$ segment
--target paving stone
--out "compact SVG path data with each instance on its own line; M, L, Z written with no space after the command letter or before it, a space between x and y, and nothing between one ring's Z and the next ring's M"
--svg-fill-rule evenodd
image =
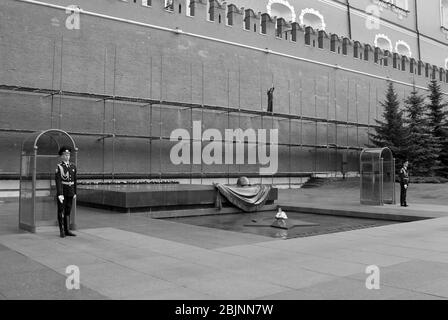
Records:
M181 260L167 256L159 255L154 255L156 256L142 258L138 259L134 259L124 260L116 263L127 268L131 269L145 273L150 274L154 272L176 266L184 265Z
M176 280L176 283L185 287L199 292L208 295L219 297L222 299L253 299L265 295L280 292L285 290L285 288L277 285L261 282L256 279L235 275L220 271L198 277L183 277Z
M3 236L2 243L12 250L16 251L24 255L38 257L36 256L59 255L63 255L68 254L66 248L56 243L37 237L32 240L20 238L15 235L10 235L8 236Z
M63 257L59 256L48 255L48 256L33 257L34 260L46 266L56 270L65 270L66 267L72 265L79 266L77 267L93 264L100 264L105 262L105 260L99 258L92 255L83 253L72 254ZM65 271L62 272L65 273Z
M323 253L320 252L314 253L318 256L349 262L354 262L368 265L387 266L393 265L409 261L409 258L405 258L393 256L372 252L368 252L359 250L343 249L339 249L331 252L327 252Z
M106 298L88 288L81 285L80 290L67 290L66 285L66 277L61 275L54 271L48 268L24 272L13 272L0 278L0 291L5 299L101 299Z
M88 250L88 251L90 255L102 260L117 262L124 260L131 259L137 259L146 257L137 250L133 250L132 248L124 248L122 249L104 250L100 249L92 250Z
M392 266L380 268L380 283L388 286L412 290L418 290L423 287L448 279L448 267L444 264L414 260L411 261ZM348 276L351 278L365 281L368 275L364 273L352 275Z
M306 292L296 289L290 290L292 289L289 289L284 291L277 293L259 297L256 299L263 300L315 300L315 298L309 297L306 296Z
M153 277L147 274L112 263L104 263L102 264L88 265L80 269L80 282L101 293L105 294L102 290L108 289L107 294L108 295L112 294L109 289L116 287L120 290L127 290L126 293L131 292L131 285L136 288L142 286L160 288L166 288L174 286L167 281Z
M250 243L257 243L263 241L271 241L275 239L267 237L252 234L232 232L227 230L215 229L211 232L210 228L200 226L181 224L165 220L157 220L157 223L148 224L135 227L127 227L129 228L120 227L120 229L139 233L146 235L154 236L159 238L183 243L206 249L210 249L238 245L242 245Z
M448 299L448 278L443 278L445 279L440 279L437 281L435 281L430 284L428 284L417 289L415 290L422 293L424 293L434 295Z
M188 288L180 287L172 288L154 291L154 290L139 292L124 297L123 300L214 300L219 299L218 297L201 293Z
M393 243L394 246L397 246L411 248L420 249L429 251L428 253L432 252L435 254L444 253L448 253L448 246L446 245L448 242L448 238L443 242L425 241L425 238L417 237L419 238L407 239L394 239L393 242L389 239L384 239L383 244L389 244Z
M183 252L180 258L179 255L175 255L181 259L181 260L186 261L215 269L226 269L231 267L240 266L248 263L249 259L243 257L214 251L201 250L198 251Z
M432 253L434 254L430 254L424 258L422 258L422 260L436 262L448 264L448 253ZM447 243L448 245L448 242Z
M243 245L241 246L237 246L221 248L214 250L221 252L242 257L254 259L266 259L277 260L285 259L288 257L294 256L311 257L308 255L293 251L283 250L280 248L273 248L264 246L256 245Z
M400 294L396 296L389 297L388 299L391 300L448 300L448 298L445 298L430 294L426 294L417 292L406 292Z
M31 299L35 300L104 300L109 298L96 292L88 288L81 285L79 290L68 290L65 286L61 286L53 284L50 284L43 287L34 288L27 288L15 289L9 290L5 293L6 299L20 300L27 300Z
M159 256L154 259L149 258L130 261L123 262L123 265L131 269L154 277L160 279L165 280L170 282L174 282L180 278L185 277L197 277L199 278L204 275L215 272L215 269L203 266L199 264L177 260L170 257Z
M279 294L264 296L263 299L282 299L286 300L290 299L299 300L381 300L401 294L407 293L406 290L387 287L383 286L378 290L370 290L365 287L365 283L361 281L358 281L345 278L337 278L339 279L321 283L302 289L283 292Z
M339 260L323 258L316 257L311 259L305 260L300 264L300 267L308 270L325 274L330 275L342 277L362 272L366 269L367 265L359 263L341 261Z
M45 269L23 272L10 273L6 276L2 276L0 279L0 291L6 294L5 290L16 289L27 289L43 287L47 285L54 284L63 286L65 289L65 278L54 271L50 269L46 268Z
M378 244L362 246L361 250L365 251L378 253L393 256L405 258L416 259L424 259L433 255L434 253L423 249L411 248L396 246L393 245L393 241L389 245L383 244Z
M448 277L448 263L435 262L431 261L417 260L413 260L393 266L387 268L387 270L392 270L411 273L413 274L422 273L426 274L429 276L431 275L435 277Z
M0 277L7 277L9 273L15 273L35 271L44 269L46 267L29 259L25 256L17 252L10 250L2 250L0 253Z
M326 237L330 235L326 235L324 236L319 236L306 238L302 238L288 239L287 241L267 242L257 244L257 246L261 246L283 251L289 251L307 254L313 254L317 252L324 251L330 252L336 250L345 248L353 246L353 242L344 240L334 241L332 237ZM318 239L309 240L312 238L320 238Z
M125 248L128 246L143 247L152 250L157 253L174 256L198 249L197 247L171 241L143 235L111 228L105 228L102 230L98 230L84 231L88 232L113 243L121 244Z
M337 277L308 270L298 267L297 265L291 264L287 266L281 265L280 266L274 265L266 265L252 262L248 265L238 268L226 269L230 273L249 278L257 279L257 281L269 283L287 288L294 289L304 288L323 282L335 279Z
M88 280L84 280L88 286L103 295L108 297L112 299L123 299L129 296L135 296L152 291L155 293L167 289L173 289L177 287L175 284L145 275L143 275L136 277L128 277L118 282L109 282L105 283L101 282Z

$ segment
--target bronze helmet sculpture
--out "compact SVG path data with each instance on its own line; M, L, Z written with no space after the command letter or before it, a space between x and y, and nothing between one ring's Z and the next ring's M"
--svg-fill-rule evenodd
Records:
M249 186L250 184L249 179L247 177L243 176L239 178L238 178L237 182L237 186L243 187L244 186Z

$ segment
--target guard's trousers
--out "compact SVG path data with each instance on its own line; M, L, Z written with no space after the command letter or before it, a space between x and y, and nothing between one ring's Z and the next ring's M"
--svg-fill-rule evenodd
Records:
M64 225L65 232L69 230L70 216L72 206L73 198L74 197L70 197L64 196L64 200L62 204L57 198L58 212L58 219L59 227L61 230Z
M406 199L407 193L407 188L405 188L405 184L401 183L400 186L401 187L400 194L400 203L402 206L407 205Z

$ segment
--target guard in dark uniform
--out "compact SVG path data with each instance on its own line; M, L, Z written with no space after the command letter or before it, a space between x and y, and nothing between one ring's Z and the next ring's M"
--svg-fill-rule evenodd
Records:
M267 91L268 99L268 105L267 112L269 112L273 113L273 93L275 89L276 88L272 87Z
M399 173L400 187L400 202L401 206L407 207L408 206L406 201L407 191L409 183L409 177L408 168L409 162L405 161L402 168L401 168Z
M70 158L71 148L63 146L59 151L59 155L61 156L61 161L56 168L55 178L57 194L58 217L58 221L60 232L60 237L71 236L75 236L75 234L70 231L70 216L73 199L76 198L76 178L77 170L75 165L69 162Z

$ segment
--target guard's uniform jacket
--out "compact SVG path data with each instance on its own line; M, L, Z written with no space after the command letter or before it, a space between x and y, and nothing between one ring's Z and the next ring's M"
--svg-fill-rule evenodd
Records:
M400 180L400 184L406 185L406 187L409 183L409 175L408 170L403 167L400 170L399 176Z
M56 170L55 180L56 182L57 196L62 195L65 197L73 197L76 193L76 166L70 162L68 165L62 162L57 165Z

